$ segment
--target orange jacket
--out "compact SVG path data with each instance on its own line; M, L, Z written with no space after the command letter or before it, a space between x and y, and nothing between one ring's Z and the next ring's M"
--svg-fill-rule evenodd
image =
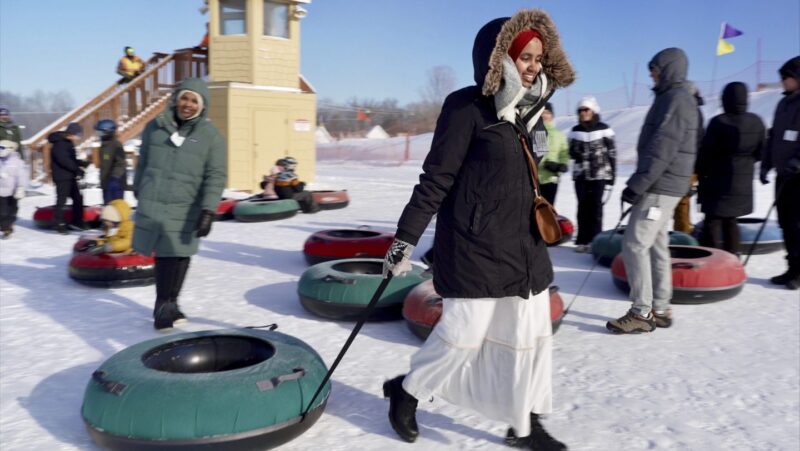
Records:
M123 56L120 60L118 66L117 71L122 74L129 76L133 76L142 71L145 66L145 62L138 56L133 56L132 59L127 56Z

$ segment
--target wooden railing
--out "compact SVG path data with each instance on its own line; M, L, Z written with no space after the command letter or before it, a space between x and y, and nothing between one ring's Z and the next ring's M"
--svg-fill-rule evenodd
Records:
M79 147L86 147L97 141L93 131L96 123L102 119L112 119L118 124L118 139L124 141L140 134L146 124L164 109L168 103L170 94L180 82L189 77L206 77L208 69L206 51L202 49L190 48L177 50L172 54L155 53L148 61L145 72L124 85L115 84L107 88L95 97L52 123L24 142L30 150L32 177L36 178L35 169L38 165L37 159L42 158L42 171L49 173L49 154L47 147L47 138L51 133L61 130L72 122L80 123L84 131Z

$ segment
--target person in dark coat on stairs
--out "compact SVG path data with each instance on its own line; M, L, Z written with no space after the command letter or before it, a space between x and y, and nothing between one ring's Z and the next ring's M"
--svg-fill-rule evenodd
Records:
M51 146L50 153L52 179L56 187L56 203L54 215L57 231L62 234L68 233L63 210L68 196L72 201L72 219L68 227L77 230L85 230L86 226L83 220L83 198L77 181L82 178L89 163L76 157L75 144L79 142L83 130L79 123L70 123L64 131L54 132L48 136L48 141Z
M209 99L207 84L201 79L187 78L175 89L168 108L147 124L144 131L134 179L134 193L138 200L133 241L133 249L143 255L155 254L156 297L153 314L155 330L171 329L175 323L185 321L186 317L178 307L178 298L184 282L191 256L197 252L200 238L209 235L218 204L225 186L227 171L227 158L224 140L219 132L207 119Z
M785 286L793 290L800 288L800 209L797 205L800 195L800 55L789 60L779 69L785 96L777 105L771 130L767 150L764 154L760 170L760 179L763 184L768 183L768 174L771 169L776 170L776 196L775 200L779 223L783 233L784 243L787 253L788 268L786 272L770 279L772 283Z
M570 85L576 76L560 44L558 32L550 17L542 10L522 10L510 18L494 19L479 30L473 48L475 84L452 93L445 99L420 179L399 220L394 241L384 259L384 275L400 276L410 269L411 253L433 217L437 215L433 257L435 290L444 298L443 315L421 349L412 357L409 374L387 381L383 386L384 396L390 399L389 416L391 425L402 439L413 443L419 434L415 416L417 400L437 396L511 425L506 438L507 445L535 449L562 450L567 447L547 433L540 422L540 415L552 411L552 333L550 320L548 287L554 276L547 248L532 217L534 191L528 159L539 160L547 153L547 136L541 116L547 101L557 88Z
M112 200L124 198L124 194L127 184L127 163L125 153L123 146L116 137L116 123L110 119L103 119L96 124L95 129L99 134L101 139L100 154L100 182L103 195L104 204L109 204Z
M753 190L754 164L761 159L761 155L766 142L766 130L762 121L757 115L747 112L748 94L746 84L739 82L733 82L725 86L722 95L723 113L711 119L698 154L695 169L699 179L698 195L704 217L701 241L701 245L725 250L738 256L740 240L737 218L753 212Z

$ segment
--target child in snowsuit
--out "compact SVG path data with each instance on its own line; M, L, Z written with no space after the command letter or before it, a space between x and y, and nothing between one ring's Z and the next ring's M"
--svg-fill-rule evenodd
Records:
M103 253L128 253L132 252L132 240L134 227L134 223L130 218L131 212L131 208L127 202L122 199L114 199L102 209L101 218L105 234L101 237L88 243L84 250L88 252L96 254Z
M294 171L297 165L297 160L292 157L286 157L276 161L276 165L283 169L276 177L275 184L275 191L279 198L284 199L294 199L300 204L301 210L305 213L314 213L319 212L320 208L313 198L310 192L304 190L305 186L304 182L300 181Z
M17 150L17 144L9 140L2 140L0 143L0 231L3 239L8 238L13 231L13 225L16 220L18 208L18 201L25 196L25 188L28 179L25 165Z

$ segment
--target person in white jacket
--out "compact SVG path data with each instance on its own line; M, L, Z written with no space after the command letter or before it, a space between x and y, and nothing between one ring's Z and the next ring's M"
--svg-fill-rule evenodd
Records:
M25 196L25 189L28 179L25 165L17 151L17 143L9 140L2 140L0 143L0 233L2 233L2 239L8 238L13 231L13 226L16 220L18 208L18 200Z

